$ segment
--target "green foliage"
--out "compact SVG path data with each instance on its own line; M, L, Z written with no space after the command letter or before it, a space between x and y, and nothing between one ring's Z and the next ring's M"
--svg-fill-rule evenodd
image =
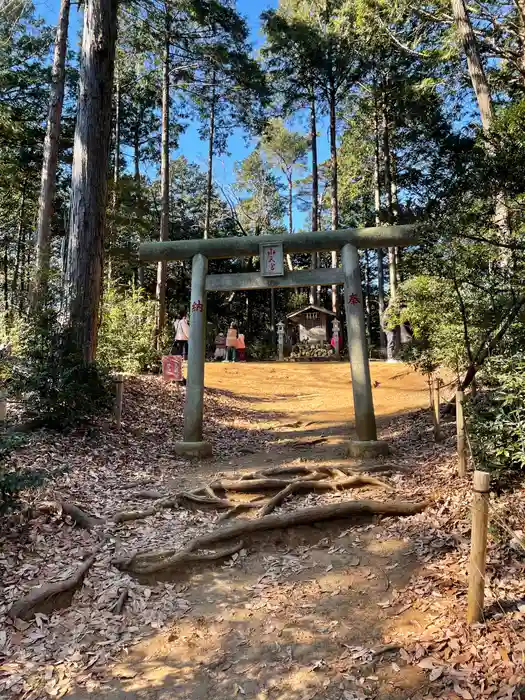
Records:
M384 315L385 328L393 328L405 322L410 323L414 336L414 342L404 350L406 360L425 373L432 373L438 365L444 364L457 372L465 365L466 361L462 330L458 320L457 305L452 284L448 281L425 275L412 278L400 286L398 297L390 303Z
M276 355L276 348L272 343L265 339L257 339L249 344L248 351L249 359L259 361L264 361L274 359Z
M93 363L86 365L80 350L74 346L67 333L59 325L56 312L47 309L36 321L28 322L21 327L20 344L16 360L13 364L12 373L7 383L8 393L22 404L24 417L40 426L61 429L81 424L107 413L112 405L112 384L109 373L102 365Z
M287 303L287 311L290 313L305 307L309 304L309 294L305 292L301 292L298 290L294 290L293 293L288 296Z
M121 372L136 374L146 370L150 370L158 364L160 359L155 349L154 336L156 304L147 297L143 290L133 285L127 288L119 288L114 282L105 290L102 312L102 321L99 333L98 358L103 364Z
M501 483L508 481L516 472L523 473L525 466L525 356L521 353L508 358L496 356L487 361L478 377L479 391L466 402L467 428L476 468L489 471L493 474L495 479Z

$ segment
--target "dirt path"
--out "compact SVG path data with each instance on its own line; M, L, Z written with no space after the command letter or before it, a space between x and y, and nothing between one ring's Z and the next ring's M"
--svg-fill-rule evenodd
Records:
M174 595L180 598L180 617L163 632L129 649L129 653L112 667L100 669L99 680L91 693L79 692L65 696L77 700L92 698L143 699L156 700L175 698L197 700L241 697L274 700L381 698L408 698L418 691L425 678L423 671L396 663L396 649L375 654L395 636L425 624L425 613L403 610L403 600L396 600L396 590L404 586L418 565L410 543L387 533L381 525L362 520L267 534L251 539L242 552L225 565L199 567L144 581L155 597L156 586L172 585ZM342 364L240 365L207 365L206 382L211 392L238 400L258 415L257 429L270 431L271 438L266 450L202 464L185 481L193 484L211 473L238 474L244 470L300 462L310 465L346 463L340 443L351 434L352 398L348 367ZM372 367L375 407L382 425L388 416L425 406L428 398L424 380L400 365L376 363ZM313 437L328 437L323 445L301 447L301 440ZM362 489L356 497L378 497L376 489ZM302 503L317 502L318 496L308 496ZM243 424L242 411L235 424Z
M286 365L271 363L249 364L206 364L206 386L218 391L233 395L249 403L251 409L268 415L279 414L283 423L303 422L309 431L316 427L335 432L350 435L352 427L353 401L349 365L345 361L337 364L320 363L291 363ZM395 363L371 362L374 404L379 425L385 424L388 417L428 405L428 391L424 378L403 365Z

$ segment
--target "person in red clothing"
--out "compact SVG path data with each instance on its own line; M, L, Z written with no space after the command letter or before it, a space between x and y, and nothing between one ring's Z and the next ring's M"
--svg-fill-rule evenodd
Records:
M244 334L240 333L238 334L237 343L237 359L240 361L244 361L246 360L245 353L245 339Z
M341 335L339 335L339 340L338 338L339 344L339 352L341 353L343 350L343 339ZM330 343L335 352L336 349L335 344L335 338L333 335Z

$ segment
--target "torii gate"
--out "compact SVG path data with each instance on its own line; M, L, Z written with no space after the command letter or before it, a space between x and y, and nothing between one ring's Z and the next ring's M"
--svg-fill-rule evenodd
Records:
M358 248L386 248L410 245L418 242L414 226L392 226L278 235L270 235L142 243L139 247L139 259L143 262L171 261L192 259L191 312L186 398L184 413L183 442L177 443L176 450L181 455L210 456L212 446L203 441L203 409L206 317L206 297L208 291L254 290L288 287L330 286L343 283L356 430L359 440L351 443L354 455L385 453L389 449L385 442L378 441L372 395L365 326ZM285 272L283 261L285 253L330 251L340 250L342 267ZM208 259L260 256L263 262L265 253L270 248L273 252L273 262L259 272L208 275Z

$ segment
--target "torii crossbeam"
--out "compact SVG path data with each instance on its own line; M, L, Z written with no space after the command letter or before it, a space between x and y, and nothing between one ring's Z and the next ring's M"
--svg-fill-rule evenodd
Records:
M365 326L358 248L386 248L417 244L417 232L415 226L392 226L278 235L269 235L142 243L139 247L139 259L143 262L171 261L192 259L191 312L186 399L184 411L183 442L177 445L178 453L202 456L211 454L211 446L203 440L203 412L206 312L206 291L220 291L343 284L356 429L359 441L352 444L361 453L377 453L387 449L386 444L378 441L372 395ZM287 253L339 250L341 255L342 268L286 272L270 272L208 275L208 258L236 258L262 255L261 245L265 249L273 246L281 257Z

